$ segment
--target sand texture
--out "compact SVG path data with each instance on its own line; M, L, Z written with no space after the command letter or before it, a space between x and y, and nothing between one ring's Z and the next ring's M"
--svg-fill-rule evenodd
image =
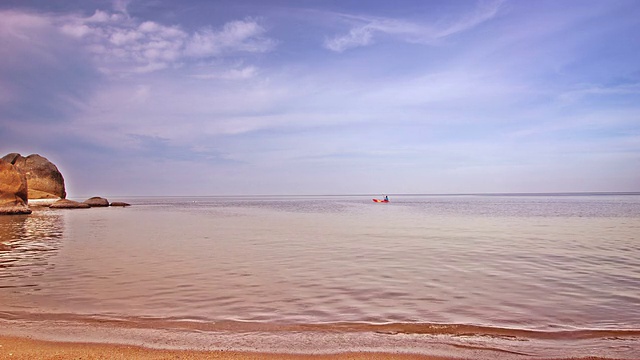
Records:
M444 360L440 358L422 355L408 354L373 353L348 353L324 355L305 355L277 354L217 351L165 350L151 349L134 346L105 344L54 342L12 337L0 337L0 359L24 360L41 359L59 360L66 359L82 360L95 359L123 360L128 359L226 359L242 360L259 359L273 360L277 359L290 360L315 359L356 360L375 359L422 360Z

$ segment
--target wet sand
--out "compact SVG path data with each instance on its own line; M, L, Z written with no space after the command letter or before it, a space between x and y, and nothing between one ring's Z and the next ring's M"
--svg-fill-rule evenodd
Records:
M277 359L290 360L312 359L317 360L327 359L340 360L363 360L367 359L372 360L394 359L401 360L444 360L446 359L431 356L412 354L377 353L363 352L348 352L337 354L313 355L287 354L274 354L255 352L209 351L177 350L170 350L152 349L135 346L111 344L76 343L43 341L24 338L0 336L0 359L30 359L44 359L57 360L72 359L76 360L85 359L154 359L207 359L240 360L260 359L273 360Z

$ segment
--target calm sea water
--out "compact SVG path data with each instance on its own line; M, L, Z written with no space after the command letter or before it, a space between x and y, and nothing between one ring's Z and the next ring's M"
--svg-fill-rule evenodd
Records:
M598 356L640 359L640 195L599 195L475 196L395 196L386 205L362 196L143 198L120 199L134 204L128 208L94 208L87 210L37 210L30 216L0 216L0 274L0 324L6 333L43 333L73 337L99 327L103 335L119 328L120 337L165 345L248 349L258 343L275 347L286 339L296 338L301 350L333 351L337 349L397 349L420 352L465 351L479 359L495 351L516 356Z

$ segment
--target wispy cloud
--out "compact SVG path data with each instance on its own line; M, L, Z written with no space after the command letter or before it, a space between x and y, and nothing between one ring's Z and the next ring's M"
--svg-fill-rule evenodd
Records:
M429 44L441 39L473 28L491 19L497 15L503 1L492 1L490 2L482 2L471 12L456 16L452 19L442 20L435 23L420 23L399 19L341 14L336 15L351 26L347 34L339 35L326 39L324 45L327 49L337 52L342 52L349 49L374 44L375 37L386 36L405 42Z
M244 80L252 78L257 75L258 71L257 67L253 66L247 66L243 67L233 68L225 70L211 71L205 73L195 74L191 76L194 78L200 79L219 80Z
M441 38L465 31L469 30L495 17L498 13L504 1L502 0L494 0L492 1L481 1L474 10L461 16L455 20L450 22L443 22L437 25L430 37L436 38Z
M369 45L373 42L373 36L376 31L380 31L380 27L376 23L379 21L372 21L367 24L350 29L348 34L339 36L325 40L324 46L328 49L337 52L341 52L351 48Z
M559 94L558 96L558 100L565 104L574 103L587 97L600 97L615 96L619 98L624 96L631 95L640 96L640 83L633 83L631 84L621 84L608 86L589 84L584 84L576 88Z

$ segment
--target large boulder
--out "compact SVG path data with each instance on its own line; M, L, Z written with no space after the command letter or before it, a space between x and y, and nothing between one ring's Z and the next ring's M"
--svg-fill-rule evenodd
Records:
M18 170L15 166L10 163L0 159L0 214L30 214L31 212L28 206L28 187L25 175Z
M62 199L66 198L66 192L64 182L64 178L56 166L47 159L37 154L33 154L25 157L17 153L12 153L3 157L2 159L12 164L21 172L26 175L28 190L28 199Z
M107 207L110 205L108 200L104 198L100 197L91 197L83 202L83 203L88 205L91 207Z

